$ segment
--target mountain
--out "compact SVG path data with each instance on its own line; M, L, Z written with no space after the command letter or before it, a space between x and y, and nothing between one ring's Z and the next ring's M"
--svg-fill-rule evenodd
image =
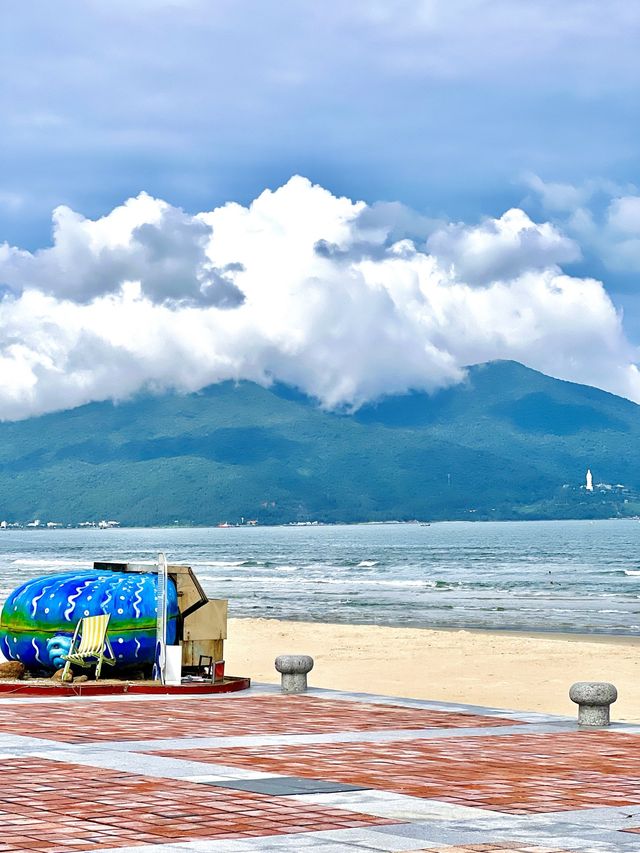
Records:
M417 393L383 399L352 414L325 412L303 394L281 385L266 389L250 382L218 384L193 395L145 396L123 404L98 403L18 422L0 424L0 519L25 521L35 518L72 523L111 517L125 524L207 524L251 518L266 523L306 520L332 521L467 518L599 517L640 513L640 459L636 451L640 438L640 406L591 387L556 380L513 362L495 362L471 368L466 382L431 396ZM581 489L587 467L592 468L595 483L623 484L624 488L597 488L592 495Z

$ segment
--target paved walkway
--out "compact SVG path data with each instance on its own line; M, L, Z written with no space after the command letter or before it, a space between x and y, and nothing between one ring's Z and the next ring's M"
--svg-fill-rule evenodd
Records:
M573 720L545 715L315 690L303 696L281 696L273 687L259 686L243 693L191 698L114 697L106 699L0 699L0 853L98 851L149 853L248 853L252 851L430 851L434 853L640 853L640 726L619 725L603 731L578 731Z

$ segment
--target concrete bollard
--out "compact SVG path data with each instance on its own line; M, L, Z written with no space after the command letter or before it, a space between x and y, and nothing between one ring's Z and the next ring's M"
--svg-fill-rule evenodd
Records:
M578 722L579 726L598 727L607 727L610 723L610 705L618 699L617 689L613 684L605 682L579 682L572 685L569 692L570 699L578 705Z
M307 689L307 673L314 667L314 662L313 658L307 655L279 655L275 661L275 667L277 671L281 673L281 688L283 693L293 694L294 693L304 693Z

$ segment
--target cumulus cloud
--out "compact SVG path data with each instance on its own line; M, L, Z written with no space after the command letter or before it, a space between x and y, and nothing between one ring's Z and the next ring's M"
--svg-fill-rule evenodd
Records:
M526 183L539 200L543 209L553 216L558 227L573 237L593 256L597 257L604 267L614 272L627 274L640 272L640 194L634 185L621 186L609 181L593 180L579 186L549 183L536 176L527 176Z
M509 357L559 377L589 383L640 401L640 377L634 362L638 355L624 336L619 318L601 282L564 275L560 265L576 256L576 245L549 223L536 224L518 209L475 225L433 223L399 206L371 205L340 198L298 176L274 191L266 190L247 207L233 203L193 216L143 194L93 222L63 207L54 214L54 246L32 254L6 245L0 250L0 282L10 289L0 301L0 417L13 419L102 399L123 399L143 389L193 391L218 381L247 379L266 384L276 380L298 386L328 407L355 407L378 396L414 389L432 391L464 380L465 365Z
M614 199L609 207L608 214L608 222L611 227L622 234L636 236L640 235L640 196L627 196Z
M562 234L552 225L547 222L537 226L521 209L510 209L498 219L486 219L479 226L469 227L461 223L448 225L432 234L427 243L428 250L443 263L451 265L459 277L470 284L484 284L498 280L511 280L531 270L542 270L556 267L560 264L577 260L581 256L577 243Z
M595 188L592 183L581 186L577 186L567 183L545 181L536 174L530 173L523 176L523 183L533 191L540 199L544 208L550 211L567 212L572 212L581 207L589 200L593 193Z
M142 294L155 302L176 302L235 307L245 299L233 281L233 274L243 269L239 261L217 268L205 253L211 230L204 221L143 193L96 221L91 221L64 206L58 207L53 213L53 247L31 253L6 246L0 247L1 275L3 284L18 293L25 289L33 288L58 297L83 302L118 291L126 281L138 281Z

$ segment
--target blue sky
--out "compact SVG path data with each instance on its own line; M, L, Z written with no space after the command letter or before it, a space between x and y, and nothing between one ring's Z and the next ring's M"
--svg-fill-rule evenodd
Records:
M2 235L11 242L36 248L48 235L51 208L63 202L93 217L142 190L194 211L231 199L246 202L298 172L336 192L369 201L399 200L426 213L468 220L500 212L523 199L522 175L531 171L546 180L579 184L595 178L633 184L637 162L640 9L629 2L478 0L377 0L315 3L287 0L271 3L248 0L133 0L4 3L2 50Z
M234 201L246 206L268 188L275 190L298 173L336 195L369 203L401 202L421 223L403 236L424 239L434 229L423 222L476 224L518 206L537 223L550 223L577 247L557 261L568 274L600 278L616 307L624 310L624 330L630 344L640 341L640 307L636 284L640 269L640 204L637 208L640 59L640 6L618 0L605 2L532 0L357 0L317 3L283 0L273 4L256 0L97 0L19 3L9 0L3 6L0 53L0 242L32 253L51 244L51 212L62 205L95 220L142 191L192 215ZM0 269L0 285L10 290L14 274L21 286L40 287L37 281Z

